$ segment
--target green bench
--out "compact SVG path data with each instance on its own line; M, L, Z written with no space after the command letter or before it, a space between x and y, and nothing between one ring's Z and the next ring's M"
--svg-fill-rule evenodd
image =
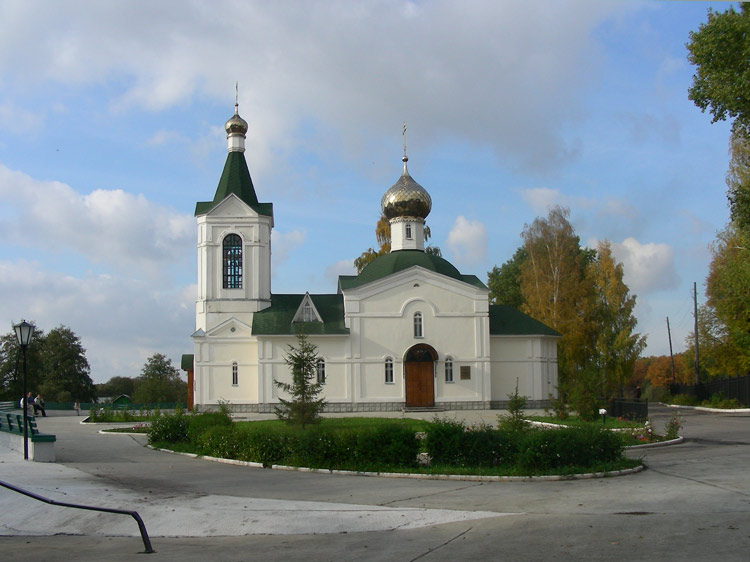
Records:
M14 413L4 413L4 416L0 413L0 430L23 435L24 431L22 414ZM33 442L55 442L57 436L40 433L34 416L28 416L27 420L28 434Z
M56 435L40 433L36 420L34 416L27 416L28 438L30 442L30 459L42 462L54 462L55 458L54 447L56 440ZM8 437L0 437L0 443L14 450L23 450L23 437L24 433L23 416L21 413L16 413L0 412L0 436L5 435Z

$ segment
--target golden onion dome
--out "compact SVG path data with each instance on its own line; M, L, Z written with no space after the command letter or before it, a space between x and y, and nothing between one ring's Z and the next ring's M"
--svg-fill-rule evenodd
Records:
M235 104L235 112L233 116L225 122L225 128L227 135L236 134L246 135L248 128L248 123L244 119L239 116L238 111L238 106L239 105Z
M407 167L408 159L405 155L402 159L404 163L403 173L396 183L386 191L381 200L381 207L383 215L390 220L397 217L405 217L426 218L431 210L431 198L428 192L410 176Z

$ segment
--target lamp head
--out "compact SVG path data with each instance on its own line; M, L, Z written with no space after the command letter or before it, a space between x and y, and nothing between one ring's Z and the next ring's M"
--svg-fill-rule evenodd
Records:
M30 343L32 338L35 327L34 325L23 320L22 322L13 326L14 328L19 345L23 348L27 347Z

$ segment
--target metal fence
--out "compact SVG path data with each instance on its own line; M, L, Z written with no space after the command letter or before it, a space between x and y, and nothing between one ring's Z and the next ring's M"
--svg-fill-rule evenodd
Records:
M746 407L750 407L750 375L741 377L703 382L696 385L671 385L670 390L672 395L681 394L687 394L696 397L699 401L708 400L715 394L721 393L724 398L731 399L733 398Z
M608 415L613 417L626 419L634 421L642 421L648 419L648 400L644 399L632 400L634 399L620 399L616 398L608 405Z

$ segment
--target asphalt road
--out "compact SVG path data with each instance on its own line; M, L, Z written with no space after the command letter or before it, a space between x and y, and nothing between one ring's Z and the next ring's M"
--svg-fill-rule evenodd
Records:
M166 509L186 497L194 500L182 524L181 536L151 536L156 552L146 557L155 560L291 560L434 561L477 560L664 561L715 560L748 562L750 551L750 416L741 414L709 414L684 410L684 444L630 453L644 458L649 469L639 474L613 478L551 482L486 483L465 481L413 480L276 471L221 464L145 449L140 438L96 434L96 428L77 424L75 418L48 418L42 421L43 431L57 434L58 463L96 485L127 490L140 498L144 508L154 504ZM0 537L0 558L7 560L131 560L142 547L134 536L33 536L22 533ZM221 524L208 536L192 536L191 528L206 528L206 520L220 519L222 500L228 506L248 500L283 500L291 502L320 502L333 508L304 511L307 531L289 534L284 522L293 518L282 514L268 534L237 534L223 537ZM336 532L327 531L327 518L340 516L344 503L361 512L363 506L424 510L426 514L456 512L493 512L495 516L410 527L387 526L386 530L362 531L352 519ZM662 427L668 409L652 406L651 414L657 428ZM218 497L221 501L196 509L197 499ZM2 513L5 521L14 514Z

